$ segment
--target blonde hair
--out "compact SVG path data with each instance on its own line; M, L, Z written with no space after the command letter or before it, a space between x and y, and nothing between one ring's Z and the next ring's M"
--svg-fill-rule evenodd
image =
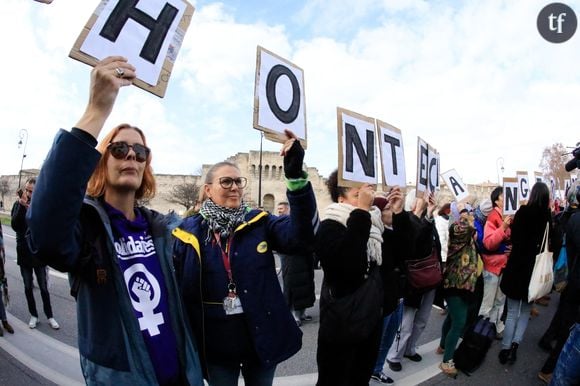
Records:
M110 131L97 146L97 150L101 153L101 157L92 175L89 180L87 188L87 195L95 197L99 197L103 195L107 187L107 162L111 153L107 151L107 147L111 143L121 130L128 129L135 130L141 137L145 146L147 146L145 135L139 128L126 124L120 124ZM140 186L135 193L135 200L146 199L150 199L154 197L156 192L156 184L151 165L152 154L148 154L142 181Z

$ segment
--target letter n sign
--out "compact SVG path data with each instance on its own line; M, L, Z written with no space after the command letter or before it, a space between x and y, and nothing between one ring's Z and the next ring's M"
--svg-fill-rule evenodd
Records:
M194 11L193 6L184 0L102 0L77 40L70 54L73 58L92 65L108 56L115 55L125 56L137 69L137 76L136 85L159 96L163 96L173 65Z
M504 205L503 212L504 215L508 215L515 214L519 206L518 191L518 178L509 178L505 177L507 178L503 178Z
M284 132L285 128L293 131L300 140L302 145L306 148L306 124L304 82L304 74L302 69L289 61L259 46L257 50L257 60L255 84L254 115L253 125L255 129L263 131L269 139L283 143L286 139Z
M375 123L374 119L338 107L337 112L339 147L339 186L357 186L361 183L377 184L378 180L378 174L376 165L375 140Z

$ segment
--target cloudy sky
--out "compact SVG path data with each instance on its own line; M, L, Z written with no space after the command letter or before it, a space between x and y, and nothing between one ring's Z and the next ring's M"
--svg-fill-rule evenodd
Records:
M195 174L202 164L218 162L238 152L259 149L260 133L252 128L252 116L257 44L266 48L304 68L309 149L305 161L326 176L338 165L336 106L387 122L403 130L408 182L415 179L417 135L439 150L441 157L441 172L455 168L466 182L496 181L500 156L503 160L506 176L515 176L515 170L538 170L543 148L558 141L569 147L580 141L580 32L563 44L547 43L536 30L536 17L547 1L498 1L340 0L280 1L231 0L222 2L194 1L196 10L172 75L165 99L161 99L135 87L123 88L104 131L123 121L144 128L154 155L153 167L157 173ZM3 0L0 22L3 52L0 71L3 77L0 105L0 174L18 174L23 149L17 147L21 128L29 132L24 168L39 168L58 128L70 128L82 114L87 100L90 67L67 57L70 49L99 0L54 0L50 6L29 0ZM264 140L264 150L279 150L279 145ZM567 2L579 15L580 1Z

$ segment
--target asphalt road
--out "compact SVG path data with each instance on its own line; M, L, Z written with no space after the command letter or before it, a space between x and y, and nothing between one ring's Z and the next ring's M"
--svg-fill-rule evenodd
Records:
M58 330L51 329L42 313L40 294L35 290L40 321L36 330L30 330L27 326L29 315L26 305L21 276L16 262L14 233L9 227L3 226L7 256L6 264L11 300L8 319L18 327L15 334L0 339L0 385L41 385L66 384L82 382L78 362L76 320L76 309L74 300L69 294L68 280L65 275L52 271L50 275L50 289L54 316L62 327ZM543 385L536 376L547 355L538 348L536 343L550 321L558 301L557 295L553 294L549 307L538 307L541 315L531 320L518 353L518 360L514 366L501 366L497 359L500 343L493 344L482 366L470 377L460 374L455 380L440 374L437 366L442 358L435 353L444 316L433 308L429 322L419 342L419 352L424 358L421 363L403 362L403 371L399 373L386 372L400 385L529 385ZM274 385L313 385L316 380L316 342L318 327L318 303L309 312L315 320L302 325L303 345L299 353L278 366ZM322 271L316 270L316 288L320 290Z

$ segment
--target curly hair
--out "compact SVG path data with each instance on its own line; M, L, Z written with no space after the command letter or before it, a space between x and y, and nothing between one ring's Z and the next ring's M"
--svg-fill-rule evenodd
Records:
M348 188L338 186L338 170L334 170L329 176L326 182L327 187L330 195L333 202L338 202L339 197L344 197L344 196L348 190Z

